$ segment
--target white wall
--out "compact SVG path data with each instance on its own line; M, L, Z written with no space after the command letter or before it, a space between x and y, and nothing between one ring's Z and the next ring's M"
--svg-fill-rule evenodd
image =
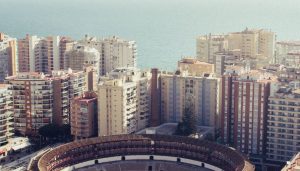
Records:
M215 171L223 171L223 170L215 166L199 161L182 158L180 158L182 163L190 164L191 165L202 166L202 163L204 163L204 167ZM84 167L91 166L95 164L95 160L90 160L88 161L73 165L63 169L62 171L67 171L75 169L83 168ZM153 160L162 161L166 161L177 162L177 157L166 156L156 155L151 155L153 156ZM103 163L112 162L122 161L122 156L117 156L113 157L110 157L97 159L99 164ZM125 160L149 160L150 155L127 155L126 157L125 155Z

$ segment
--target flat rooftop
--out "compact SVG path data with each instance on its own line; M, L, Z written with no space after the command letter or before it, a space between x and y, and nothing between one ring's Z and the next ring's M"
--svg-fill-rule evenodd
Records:
M177 128L178 123L165 123L156 127L152 127L146 128L136 133L137 134L151 134L168 135L173 135L175 132Z
M165 123L156 127L152 127L146 128L136 133L137 134L150 134L167 135L174 135L176 131L178 123ZM199 137L197 138L201 138L210 133L213 133L214 129L213 127L203 126L197 126L197 133Z

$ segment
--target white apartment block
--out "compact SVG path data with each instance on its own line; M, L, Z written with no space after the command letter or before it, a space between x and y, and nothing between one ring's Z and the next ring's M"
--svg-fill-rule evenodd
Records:
M215 64L215 53L225 51L227 50L227 45L228 43L224 35L213 35L209 34L209 35L200 36L196 38L196 49L197 59L201 61L206 62L213 64Z
M69 51L65 53L64 62L64 67L66 70L70 68L73 70L84 70L85 67L91 66L96 70L97 76L98 77L100 73L100 63L101 63L100 59L100 55L99 51L94 48L88 47L89 46L79 45L77 44L73 46L72 50Z
M70 38L66 37L55 36L41 37L26 35L26 37L18 40L18 54L19 58L18 60L19 64L20 72L36 72L51 73L52 70L59 70L64 69L64 56L65 52L66 52L72 48L73 42Z
M285 61L287 56L289 52L294 51L299 51L300 49L300 41L279 41L281 42L276 42L274 60L273 58L273 63L278 64L285 64Z
M275 33L267 30L261 29L250 29L246 28L244 31L238 32L229 33L227 36L228 44L228 50L232 50L239 49L241 50L241 57L245 59L254 59L258 58L263 59L267 59L271 60L273 58L275 45Z
M212 126L218 128L219 122L218 124L220 90L220 79L208 74L201 76L191 76L188 72L184 71L178 71L174 73L160 72L161 102L161 113L163 118L163 122L179 122L181 121L186 107L192 108L192 112L197 120L197 125L202 126Z
M151 77L150 72L146 72L140 71L135 68L118 68L109 73L109 77L102 77L98 89L98 132L99 136L107 135L124 134L128 134L136 132L149 126L150 118L150 81Z
M269 97L269 101L267 127L267 150L266 154L268 160L275 161L283 162L287 161L298 152L300 151L300 92L299 85L290 85L287 86L276 87L276 91Z
M261 29L250 29L246 28L246 29L240 32L235 32L229 33L225 35L210 35L212 34L197 37L196 42L196 50L197 58L202 61L214 64L218 61L216 53L225 53L228 51L240 51L240 58L246 60L252 60L256 62L255 67L259 68L260 67L265 64L267 64L272 61L274 55L275 43L275 33L267 30Z
M300 64L300 50L292 50L294 51L289 51L286 55L284 59L286 60L281 61L284 63L281 63L288 67L294 67L299 68Z
M12 38L5 34L0 32L0 83L3 82L4 82L5 77L13 75L17 73L18 69L17 56L17 52L16 39L14 38Z
M115 36L114 36L107 38L102 39L98 39L94 37L90 37L86 35L84 39L80 40L78 43L81 45L88 46L97 49L100 54L100 75L104 75L117 68L124 67L136 67L136 60L137 54L136 45L135 41L130 41L124 40Z
M8 84L0 84L0 146L8 142L8 139L13 136L13 125L14 121L13 112L13 108L12 110L13 104L11 91Z

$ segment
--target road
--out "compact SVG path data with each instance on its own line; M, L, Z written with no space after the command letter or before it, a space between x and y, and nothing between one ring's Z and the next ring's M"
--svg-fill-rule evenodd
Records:
M47 151L52 149L62 144L60 143L54 145L48 146L38 151L32 153L14 161L6 164L2 166L0 166L0 170L3 171L25 171L29 164L31 160L32 159L36 156L37 156L41 155Z

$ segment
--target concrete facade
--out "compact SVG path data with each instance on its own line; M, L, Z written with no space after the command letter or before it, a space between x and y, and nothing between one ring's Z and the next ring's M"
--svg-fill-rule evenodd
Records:
M209 34L209 35L200 36L196 38L196 51L197 59L201 61L206 62L213 64L215 63L215 58L214 54L218 52L226 51L228 47L228 42L225 37L225 35L213 35Z
M14 123L15 130L17 130L23 135L36 135L39 128L50 123L54 123L60 125L69 123L70 115L70 100L82 94L85 88L85 81L83 72L62 71L56 71L51 75L47 75L36 73L18 73L17 75L6 78L6 82L11 85L12 95L13 95Z
M285 63L285 59L288 53L292 51L299 51L300 49L300 41L279 41L281 42L276 42L275 49L275 53L273 61L274 64L283 64Z
M65 64L64 68L66 69L70 68L74 70L85 70L83 69L89 66L93 66L95 71L96 71L97 77L99 76L100 72L100 62L101 64L100 57L100 53L95 48L91 48L87 46L77 45L77 44L73 46L72 50L71 50L65 54Z
M236 65L244 65L244 61L241 59L241 55L240 50L230 50L232 51L222 52L215 53L215 60L216 58L215 67L215 72L217 76L219 76L223 75L225 71L227 66Z
M137 64L136 61L137 54L136 45L135 41L130 41L124 40L115 36L110 37L108 38L98 39L94 37L90 37L86 34L85 38L77 42L81 45L88 46L88 47L97 49L100 54L100 63L99 67L101 76L105 75L113 70L117 68L124 67L136 67Z
M77 97L82 95L86 88L85 72L81 71L76 72L76 71L69 70L67 71L53 71L51 76L50 79L52 79L53 83L53 123L60 125L67 124L71 123L70 122L70 112L71 114L70 106L71 100Z
M17 43L15 38L12 38L5 34L0 32L0 84L1 82L3 83L5 79L5 77L14 75L17 73L18 69L18 65L17 48Z
M267 147L267 159L272 161L283 162L288 161L295 154L300 151L300 114L300 92L299 85L293 85L291 86L281 86L275 89L275 91L269 98L269 102L267 128L267 140L268 138Z
M297 69L300 65L300 50L292 50L294 51L289 51L286 55L284 59L285 59L282 64L286 65L284 66L293 67L297 67Z
M58 36L38 37L36 36L26 35L26 37L18 40L18 46L19 58L18 60L19 64L20 72L36 72L51 73L52 70L59 70L64 69L64 57L65 53L71 49L73 42L71 38Z
M273 60L275 45L275 40L276 38L275 33L268 30L260 29L250 29L246 28L246 29L240 32L235 32L229 33L225 35L214 35L208 34L210 35L201 36L196 39L196 49L197 59L209 63L216 64L217 59L216 53L225 53L229 51L240 51L240 57L244 60L250 60L255 63L256 68L262 67L263 65L267 64Z
M13 106L12 93L9 87L9 85L5 84L0 84L0 146L8 142L8 139L12 137L14 135L13 130L14 132L13 125L14 121L13 112Z
M97 116L98 118L97 101L97 94L93 92L86 92L81 96L77 97L71 101L71 123L70 121L71 129L71 134L75 137L76 141L78 139L93 137L98 135L97 133L98 129L97 125L98 121Z
M272 32L267 30L261 29L250 29L246 28L246 29L240 32L237 32L229 33L227 38L228 40L228 48L229 50L240 49L241 51L241 57L245 59L250 58L267 58L271 60L273 58L275 46L275 33Z
M208 74L201 76L192 76L187 72L182 72L178 71L174 73L162 72L160 73L161 89L161 114L164 122L180 122L183 116L184 110L186 108L192 108L192 111L197 121L197 125L202 126L211 126L218 129L219 106L220 90L220 79Z
M258 70L245 70L242 69L238 70L228 70L222 77L222 98L221 121L221 137L224 143L229 144L243 153L253 155L261 155L265 153L266 140L266 127L268 98L270 94L271 83L276 82L277 77L270 73Z
M20 73L15 76L7 77L7 81L11 86L13 98L14 118L14 126L15 130L19 132L23 135L33 135L37 132L39 128L47 124L52 123L53 107L53 93L52 80L46 78L45 75L36 73Z
M150 72L146 71L140 71L135 68L121 68L113 70L108 77L102 77L100 83L98 87L98 115L99 113L98 120L99 127L98 132L99 136L107 135L126 134L130 134L149 126L150 124L150 92L150 82L151 76Z

